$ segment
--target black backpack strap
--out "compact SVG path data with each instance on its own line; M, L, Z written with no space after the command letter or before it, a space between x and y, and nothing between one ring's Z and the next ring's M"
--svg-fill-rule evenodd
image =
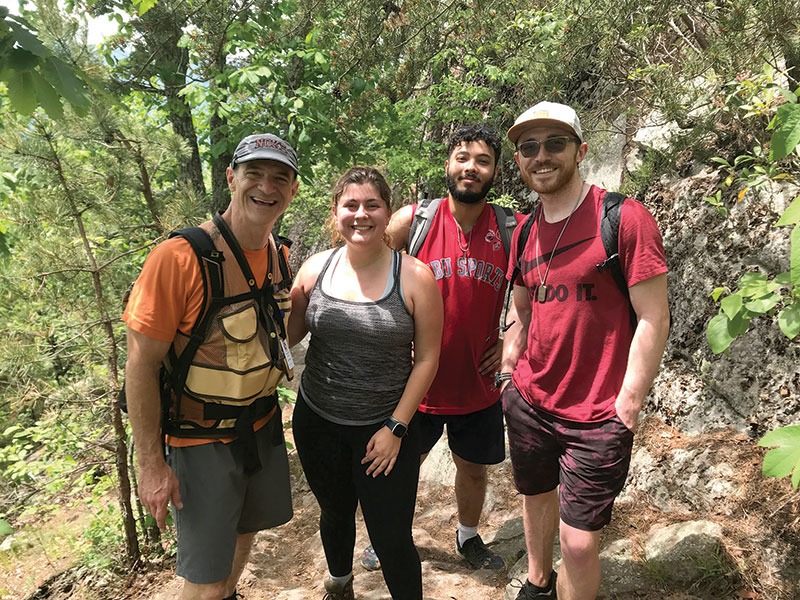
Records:
M492 203L489 203L494 210L499 232L507 259L510 255L511 241L514 230L517 225L517 220L513 210L509 208Z
M275 245L278 257L278 264L281 275L281 282L273 286L273 292L277 292L285 289L291 286L292 282L292 275L282 247L290 248L293 242L288 238L278 235L273 231L272 235Z
M407 253L412 256L416 256L426 238L442 199L425 199L418 204L410 227L408 239L406 246Z
M512 295L515 282L520 273L520 265L522 256L534 222L536 218L536 208L532 211L520 225L520 230L517 242L517 251L516 260L513 268L512 275L507 287L504 314L507 315ZM501 326L501 331L505 332L514 324L513 320L512 323Z
M604 196L600 228L601 237L607 257L603 263L596 265L599 273L608 268L618 288L628 301L632 328L635 330L637 323L637 318L629 299L629 292L626 279L622 270L619 254L619 232L621 217L621 211L625 198L623 194L612 192L606 192Z
M510 281L511 286L509 287L513 288L514 283L520 273L520 265L522 256L531 230L536 217L537 206L527 217L524 222L520 225L520 233L517 242L517 248L516 261L513 268L512 277Z
M170 347L169 356L171 370L170 383L176 399L176 412L179 412L179 406L190 364L197 350L204 341L210 323L224 303L224 286L222 273L223 253L217 249L207 232L199 227L188 227L173 232L169 237L181 237L187 240L197 256L203 283L204 294L199 313L190 333L188 342L180 356L175 355L174 347Z
M282 339L287 340L287 335L282 313L274 297L269 277L265 278L263 287L259 288L244 254L231 230L219 213L212 220L229 246L247 281L253 297L262 299L267 306L261 306L265 310L258 311L259 318L265 330L270 333L276 328ZM275 359L282 356L278 340L270 335L268 339L271 356ZM263 313L268 309L273 324L268 323L267 316ZM271 252L269 252L268 274L271 271ZM279 265L282 264L281 258L282 252L278 252Z

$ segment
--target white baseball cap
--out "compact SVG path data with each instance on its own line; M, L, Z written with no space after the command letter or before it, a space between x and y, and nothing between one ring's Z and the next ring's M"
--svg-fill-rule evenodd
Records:
M514 145L524 130L537 126L542 126L555 123L566 125L571 128L579 140L583 141L581 125L575 110L564 104L542 101L523 112L516 120L514 124L508 131L507 136Z

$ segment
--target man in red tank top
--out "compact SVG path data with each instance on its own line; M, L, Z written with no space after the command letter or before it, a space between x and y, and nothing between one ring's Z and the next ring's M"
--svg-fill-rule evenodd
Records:
M448 440L456 468L455 492L458 509L456 549L474 568L501 569L504 565L502 558L487 548L477 532L487 485L487 465L501 463L505 457L503 418L498 389L494 387L494 374L500 363L502 347L498 326L506 287L505 276L507 257L495 212L485 199L497 173L501 144L496 133L482 124L460 126L451 136L445 168L449 194L440 203L417 257L431 267L441 291L444 305L444 327L438 374L420 406L417 418L421 428L423 461L446 427ZM396 249L406 248L417 204L396 211L387 230ZM511 314L506 321L515 320Z
M576 112L568 106L543 101L521 114L508 133L523 180L539 195L539 206L529 217L531 228L518 261L519 226L512 242L510 265L520 264L519 278L512 282L514 303L523 328L506 334L501 371L514 373L511 382L502 390L515 484L522 496L529 571L516 600L555 598L562 600L591 600L597 596L600 580L598 552L600 532L610 519L613 503L625 483L638 413L657 371L670 327L663 242L654 219L641 203L626 197L619 212L618 259L628 292L627 297L616 283L610 269L600 268L608 257L600 231L605 191L584 182L577 168L588 152ZM557 580L551 566L555 530L559 530L562 561ZM631 306L636 316L636 324L630 323Z

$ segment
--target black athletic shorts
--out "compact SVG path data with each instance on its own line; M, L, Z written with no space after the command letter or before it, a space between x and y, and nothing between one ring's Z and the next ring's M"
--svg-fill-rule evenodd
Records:
M446 424L449 447L455 455L468 462L487 465L501 463L505 457L505 446L502 404L499 400L495 403L484 409L471 413L460 415L443 415L418 412L416 417L421 435L421 454L428 454L441 436Z

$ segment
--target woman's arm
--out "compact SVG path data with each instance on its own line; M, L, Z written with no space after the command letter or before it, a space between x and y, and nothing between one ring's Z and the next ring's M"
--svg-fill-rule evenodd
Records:
M414 258L404 255L401 279L408 308L413 317L415 330L414 341L414 364L400 400L392 415L397 420L407 425L415 413L421 401L427 392L437 372L441 343L443 320L443 308L441 294L434 277L426 265ZM367 446L367 452L361 464L371 463L366 472L370 475L376 476L382 472L387 475L391 472L402 440L398 438L386 427L382 427L373 436Z
M327 251L313 255L305 261L298 272L291 290L291 311L289 315L287 332L290 346L294 346L302 340L308 332L305 319L310 293L315 283L327 257L331 251Z

